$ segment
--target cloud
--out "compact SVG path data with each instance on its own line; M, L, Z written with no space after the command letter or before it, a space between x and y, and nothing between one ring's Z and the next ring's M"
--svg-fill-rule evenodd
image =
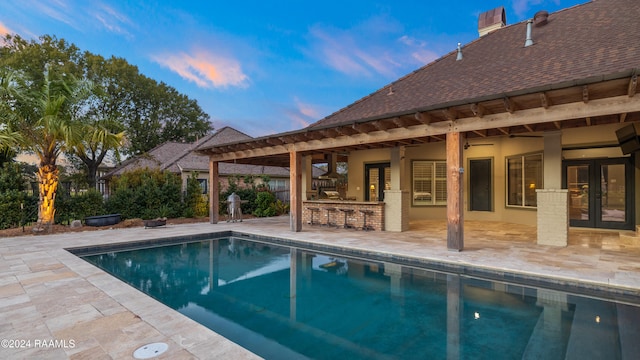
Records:
M401 25L384 17L375 17L363 23L350 29L339 29L317 25L310 28L310 43L309 56L320 60L330 67L342 73L356 77L364 77L383 76L389 78L394 78L417 66L421 66L432 61L437 58L438 54L428 48L428 43L411 37L405 34Z
M24 4L29 10L28 11L36 13L42 13L49 17L75 28L78 28L73 19L74 19L72 8L66 0L48 0L44 1L38 0L31 0Z
M194 82L198 87L205 88L216 88L232 86L243 87L247 86L248 77L243 72L239 63L234 59L218 55L202 50L196 50L191 54L183 53L169 53L153 56L152 60L169 69L188 81Z
M7 35L7 34L11 34L15 32L13 31L1 22L0 23L0 37L3 37Z
M126 16L107 5L103 4L99 4L99 5L92 9L92 14L95 19L106 29L111 32L124 35L129 36L131 35L126 27L132 24L131 20Z

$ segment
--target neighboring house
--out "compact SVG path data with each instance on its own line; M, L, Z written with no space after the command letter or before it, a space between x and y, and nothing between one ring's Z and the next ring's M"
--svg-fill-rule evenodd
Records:
M597 0L549 14L541 10L532 19L507 26L503 7L480 14L479 26L480 37L302 130L240 141L220 147L200 146L199 152L209 155L213 168L229 162L280 164L292 168L291 230L301 231L305 190L309 182L305 169L320 154L333 153L348 157L348 196L364 202L384 201L384 228L388 231L408 230L409 219L447 219L448 249L462 250L464 219L513 222L536 225L539 244L566 245L569 225L595 228L634 229L640 222L640 168L638 131L640 127L640 95L636 93L640 68L640 3L636 0Z
M182 179L182 187L185 191L187 179L195 172L197 174L205 195L209 188L209 168L208 157L194 153L193 149L198 146L214 147L221 144L242 140L250 140L251 137L230 127L224 127L193 143L166 142L158 146L146 153L126 160L105 175L101 179L105 181L105 189L109 189L109 181L112 177L121 175L125 172L143 168L166 170L180 175ZM270 178L269 186L279 199L289 202L289 171L287 167L225 163L220 166L220 181L222 188L226 188L230 177L239 177L242 185L242 178L247 175L258 177L257 182L264 174Z

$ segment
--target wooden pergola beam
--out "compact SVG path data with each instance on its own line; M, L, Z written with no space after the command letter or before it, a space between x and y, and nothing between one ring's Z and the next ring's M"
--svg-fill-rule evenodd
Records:
M551 102L547 94L543 92L539 94L541 95L540 96L541 106L545 109L549 108L551 106Z
M511 114L513 114L515 111L515 105L512 99L508 97L505 96L503 99L503 103L506 111Z
M621 123L625 122L626 118L628 114L629 113L621 113L619 116L619 122Z
M415 119L422 124L427 125L431 123L432 119L431 115L425 112L416 112L414 116Z
M475 103L470 105L470 108L473 114L477 117L482 118L486 112L486 109L481 104Z
M628 90L627 92L629 97L633 97L636 93L637 85L638 81L637 80L638 75L636 74L634 74L631 78L628 86Z
M582 87L582 97L583 101L585 104L588 103L589 99L589 92L587 84Z
M526 109L513 113L503 113L487 114L481 119L475 117L461 118L451 122L436 122L426 125L417 125L406 128L394 128L384 132L360 133L342 137L310 141L297 144L290 144L237 152L232 149L221 154L216 148L212 148L209 153L219 161L229 161L238 158L264 156L275 154L287 153L292 146L300 151L316 151L320 149L346 147L350 147L357 144L371 143L421 137L427 137L434 136L441 141L437 136L451 131L460 132L466 132L476 130L495 129L508 128L514 126L529 124L546 123L589 117L607 116L614 114L640 112L640 97L631 97L624 95L610 98L590 100L587 104L580 102L556 105L546 109L542 108Z
M487 136L487 130L481 130L483 131L477 130L472 130L472 132L479 136L484 138L485 137Z

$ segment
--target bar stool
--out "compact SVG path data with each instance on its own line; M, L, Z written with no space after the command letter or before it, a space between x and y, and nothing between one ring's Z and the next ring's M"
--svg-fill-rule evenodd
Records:
M312 225L316 225L320 223L314 223L314 214L317 212L319 212L319 208L317 207L307 207L307 211L308 209L311 213L311 218L308 224Z
M327 219L325 224L322 224L322 226L326 226L328 227L330 226L337 227L337 225L335 222L331 222L331 214L336 211L336 208L330 207L326 207L325 210Z
M348 220L347 216L352 214L355 211L352 209L344 208L340 208L339 210L344 213L344 219L343 228L347 229L348 228L355 228L355 226L350 224L348 224Z
M373 226L367 224L367 215L371 216L372 214L373 216L373 211L371 210L366 210L362 209L358 211L363 214L363 225L361 229L361 230L366 231L374 230Z

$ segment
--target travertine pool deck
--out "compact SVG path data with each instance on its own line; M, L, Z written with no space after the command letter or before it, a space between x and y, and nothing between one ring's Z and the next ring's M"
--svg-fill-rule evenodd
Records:
M617 231L595 231L571 229L569 246L561 248L535 245L535 227L514 224L466 221L465 226L465 248L461 253L446 250L446 223L442 221L423 221L411 223L411 231L401 233L356 231L305 226L301 233L289 232L289 217L264 219L250 219L240 223L170 225L166 227L149 229L137 228L6 238L0 238L0 339L11 339L11 349L4 340L0 350L0 359L128 359L139 346L156 342L166 342L170 349L157 359L253 359L255 355L116 279L65 250L69 248L216 232L230 230L361 250L372 250L396 255L479 267L499 271L527 274L618 288L628 293L640 293L640 247L637 239L619 236Z

